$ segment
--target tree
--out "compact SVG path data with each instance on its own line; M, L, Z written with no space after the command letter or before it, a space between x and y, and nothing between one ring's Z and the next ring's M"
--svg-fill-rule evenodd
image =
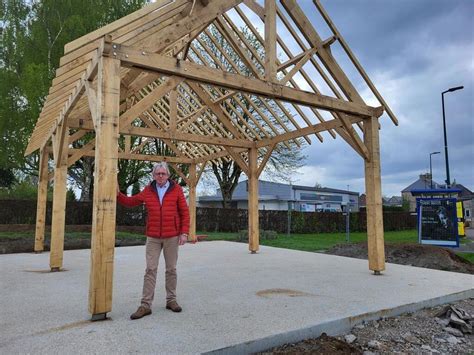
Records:
M236 72L248 76L255 76L252 70L225 39L215 26L210 26L207 32L200 33L193 48L188 57L195 62L221 68L227 71ZM227 111L228 115L240 126L240 130L251 134L251 130L258 130L258 125L267 126L267 124L259 113L263 113L273 125L279 126L279 121L287 125L289 121L282 107L273 100L267 100L237 92L230 101L232 105L224 104L223 108ZM296 140L300 145L304 145L302 139L298 139L285 144L281 143L275 146L272 154L264 170L271 174L275 180L286 180L288 175L302 166L306 158L301 152L301 148L297 147ZM211 162L211 170L219 185L223 200L223 208L228 208L242 172L238 164L233 161L220 160L219 162ZM264 58L264 49L260 41L249 31L243 28L242 32L247 41L257 54L258 58L250 54L257 70L263 70L261 64ZM217 96L225 94L214 88L209 88L211 93ZM254 116L258 122L257 124L251 119L250 115ZM263 153L260 152L259 160L263 159Z
M0 7L0 130L3 143L0 147L0 168L17 170L27 175L38 173L38 156L34 154L28 157L23 157L26 146L44 102L59 62L65 44L104 25L124 16L142 7L148 1L144 0L44 0L37 1L21 0L3 0ZM77 185L83 187L90 185L93 165L93 159L85 157L70 172ZM90 196L91 186L85 195Z

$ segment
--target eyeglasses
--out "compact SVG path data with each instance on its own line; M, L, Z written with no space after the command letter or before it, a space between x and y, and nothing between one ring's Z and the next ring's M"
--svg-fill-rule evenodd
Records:
M166 176L169 174L161 172L159 173L154 173L155 176Z

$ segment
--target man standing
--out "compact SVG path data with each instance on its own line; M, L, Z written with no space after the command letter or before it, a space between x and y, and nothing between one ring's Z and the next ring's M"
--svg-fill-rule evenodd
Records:
M154 165L152 172L154 180L139 193L130 197L118 191L117 201L124 206L131 207L145 204L148 215L146 226L146 267L141 304L135 313L131 315L130 319L138 319L150 314L154 295L159 257L162 250L164 255L166 270L165 276L166 298L166 308L179 313L182 309L176 301L176 293L177 277L176 268L178 253L178 246L186 243L189 230L189 210L181 186L169 179L170 172L166 162L161 162Z

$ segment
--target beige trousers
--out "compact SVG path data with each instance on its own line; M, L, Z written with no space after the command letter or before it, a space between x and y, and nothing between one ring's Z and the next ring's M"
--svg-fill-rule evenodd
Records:
M178 236L170 238L152 238L148 237L146 243L146 269L144 277L143 291L141 303L144 306L151 308L154 296L157 274L157 272L161 250L163 250L166 270L165 275L166 301L167 303L176 299L176 292L177 278L176 267L178 255Z

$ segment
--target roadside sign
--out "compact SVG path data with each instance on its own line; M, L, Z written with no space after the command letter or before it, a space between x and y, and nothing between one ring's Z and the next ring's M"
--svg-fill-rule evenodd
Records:
M459 246L456 198L417 198L418 226L418 232L419 242L422 244L429 244L433 245L457 247Z

